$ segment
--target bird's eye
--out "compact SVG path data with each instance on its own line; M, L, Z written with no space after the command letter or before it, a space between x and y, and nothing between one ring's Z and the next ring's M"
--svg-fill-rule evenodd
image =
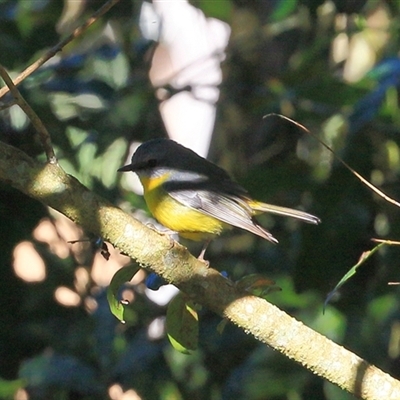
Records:
M155 159L149 159L147 163L148 167L153 168L157 165L157 160Z

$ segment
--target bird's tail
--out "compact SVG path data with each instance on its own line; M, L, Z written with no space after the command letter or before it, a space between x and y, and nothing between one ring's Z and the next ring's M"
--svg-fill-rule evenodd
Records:
M301 211L293 209L269 204L256 201L249 201L248 203L251 208L256 212L267 212L283 216L286 216L302 220L308 223L316 224L320 224L320 219L314 215Z

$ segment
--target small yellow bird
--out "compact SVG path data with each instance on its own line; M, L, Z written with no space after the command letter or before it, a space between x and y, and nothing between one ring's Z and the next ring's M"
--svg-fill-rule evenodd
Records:
M118 172L134 171L139 177L144 189L144 197L149 209L153 215L161 224L185 238L193 240L207 242L198 258L203 259L205 251L210 240L227 228L234 226L246 230L274 243L278 242L274 236L255 221L254 216L260 213L265 212L296 218L312 224L317 224L321 221L316 216L297 210L268 204L254 200L249 195L245 189L231 179L225 170L201 157L191 150L169 139L152 139L139 146L132 157L131 164L121 167Z

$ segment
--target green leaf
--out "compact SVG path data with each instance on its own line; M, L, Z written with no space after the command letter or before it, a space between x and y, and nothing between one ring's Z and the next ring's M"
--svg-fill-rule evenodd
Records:
M109 303L110 309L113 315L114 315L122 322L126 322L126 304L123 304L117 297L119 289L123 284L130 281L140 268L140 266L136 264L131 264L124 267L117 271L114 275L107 290L107 299Z
M99 179L108 188L114 187L117 181L117 170L125 156L126 146L126 142L124 138L119 138L109 145L102 155L101 157L96 158L93 164L91 173Z
M220 19L224 21L230 21L231 19L233 6L232 8L232 2L229 0L210 1L206 0L200 0L198 4L207 17L211 17Z
M298 4L297 0L292 0L290 1L284 0L282 1L278 1L272 14L270 18L273 21L280 21L290 16L296 9L298 5Z
M14 398L14 396L18 389L25 387L27 385L27 381L24 379L8 380L0 379L0 398L4 399L5 398Z
M356 272L358 268L359 267L373 255L376 251L380 249L383 245L388 244L387 242L382 242L369 251L363 252L358 261L342 278L332 291L328 294L324 304L324 309L328 303L333 296L345 282L347 282Z
M190 354L190 351L197 349L198 343L198 315L192 302L184 300L184 294L180 293L169 303L166 318L166 325L168 337L173 347L180 352L186 354Z

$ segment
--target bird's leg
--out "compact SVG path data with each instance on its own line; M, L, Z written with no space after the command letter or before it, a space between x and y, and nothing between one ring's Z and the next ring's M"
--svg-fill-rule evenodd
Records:
M206 250L211 241L211 239L210 239L208 240L204 243L204 244L202 249L198 257L199 260L207 263L209 262L205 260L204 257Z

